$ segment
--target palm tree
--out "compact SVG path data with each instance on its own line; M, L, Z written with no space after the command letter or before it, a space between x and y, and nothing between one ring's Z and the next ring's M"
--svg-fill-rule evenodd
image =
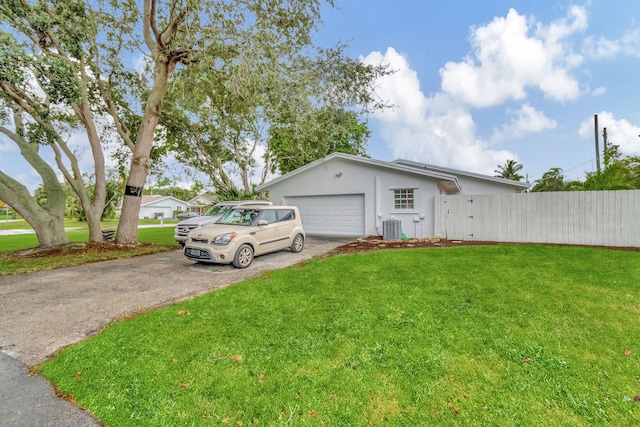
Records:
M578 189L581 183L577 181L566 181L563 172L562 168L552 168L543 174L542 178L535 181L535 185L531 189L532 192L568 191Z
M640 170L639 163L632 158L626 158L619 160L610 161L602 171L592 172L587 172L585 180L580 189L583 190L630 190L640 188Z
M523 165L514 160L510 159L505 162L504 166L498 166L498 169L494 170L496 174L495 177L517 181L521 181L524 177L517 173L523 169Z

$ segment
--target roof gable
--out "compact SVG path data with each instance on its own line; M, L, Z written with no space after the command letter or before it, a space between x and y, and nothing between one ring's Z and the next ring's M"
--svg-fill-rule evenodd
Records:
M275 184L294 177L311 169L320 166L324 163L337 159L341 159L352 162L404 173L415 174L435 179L442 185L452 191L458 191L460 187L456 176L451 174L440 172L433 170L422 170L404 165L372 159L365 157L336 152L315 161L277 178L256 188L257 191L268 191L268 188Z
M531 185L531 183L526 183L477 173L439 166L417 162L404 159L395 159L392 163L422 170L429 170L444 173L448 173L457 176L464 176L484 181L510 186L524 190L528 189Z
M187 202L184 201L176 198L172 196L150 195L145 195L147 196L142 196L141 206L145 206L154 205L158 202L166 200L173 200L178 203L182 204L187 205Z
M188 203L190 205L198 204L203 205L208 205L213 203L216 201L216 197L214 195L210 194L201 194L189 200Z

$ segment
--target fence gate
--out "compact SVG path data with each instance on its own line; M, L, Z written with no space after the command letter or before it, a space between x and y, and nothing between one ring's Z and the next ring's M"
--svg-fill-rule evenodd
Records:
M438 224L436 224L436 235L451 240L473 240L474 232L474 197L469 195L462 195L454 197L446 197L446 199L441 199L441 203L436 202L436 219L442 226L438 233Z

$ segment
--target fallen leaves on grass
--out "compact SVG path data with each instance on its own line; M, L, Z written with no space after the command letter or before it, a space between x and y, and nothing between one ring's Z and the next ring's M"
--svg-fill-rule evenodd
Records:
M624 351L623 354L623 355L628 357L629 355L630 357L631 351L628 349Z
M192 313L188 310L179 310L177 314L179 315L177 316L189 315Z
M314 420L317 416L317 414L315 410L312 410L310 414L311 418L314 418Z
M530 364L532 363L530 359L525 357L522 361L524 362L522 363Z
M265 380L265 376L264 374L260 374L259 377L259 381L263 381Z
M461 412L461 409L455 406L452 402L448 401L447 403L447 407L454 411L457 415L458 414Z
M188 386L188 384L186 383L180 383L179 386L181 388L187 388Z
M243 359L242 360L242 356L238 355L235 355L231 356L231 358L232 360L238 363L242 363Z

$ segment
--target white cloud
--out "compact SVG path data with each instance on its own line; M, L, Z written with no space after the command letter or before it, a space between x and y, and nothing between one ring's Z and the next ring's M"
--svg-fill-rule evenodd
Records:
M417 125L422 122L426 108L426 100L420 88L420 83L416 72L410 68L407 59L390 46L384 54L377 52L372 52L363 60L366 64L377 65L382 63L388 64L395 73L381 80L376 92L380 98L386 100L395 107L377 116L382 122L395 122L402 121L409 124Z
M508 100L520 100L526 98L528 87L536 87L542 91L546 97L559 101L575 99L580 95L578 81L569 73L582 63L582 56L573 53L567 38L573 34L586 28L587 23L586 12L581 7L571 7L568 17L555 21L547 26L540 24L535 25L514 9L510 9L506 17L497 17L487 25L474 29L469 37L474 51L461 62L448 62L440 71L443 92L447 93L465 103L475 107L485 107L498 105Z
M608 59L620 54L633 57L640 57L640 29L632 29L625 32L620 39L611 40L602 36L598 38L592 36L585 38L582 49L583 54L589 58L598 59Z
M603 142L602 137L603 128L607 128L608 142L619 146L623 155L640 155L640 126L635 126L625 119L617 120L611 112L602 111L598 113L599 141L602 147ZM591 139L593 142L594 136L594 120L592 116L583 121L579 128L578 132L581 137Z
M530 134L538 133L550 129L554 129L558 126L556 121L545 116L545 114L529 104L524 104L520 109L515 111L511 110L507 110L507 114L511 116L511 123L503 125L501 129L494 132L492 139L493 142L500 142L505 140L522 138Z
M601 96L606 94L606 88L604 87L599 87L597 88L591 92L591 95L594 96Z
M138 73L143 75L147 74L152 67L153 62L149 56L144 54L139 54L134 57L133 64L133 69Z
M515 158L514 154L506 150L493 150L488 143L477 138L475 122L465 106L453 99L447 94L439 93L427 98L422 92L416 72L412 70L407 60L394 49L390 47L385 53L373 52L362 60L368 64L386 63L397 72L381 79L378 83L378 95L395 105L394 109L376 113L374 117L381 125L380 135L386 142L395 157L470 170L483 173L492 173L496 166L511 158Z

